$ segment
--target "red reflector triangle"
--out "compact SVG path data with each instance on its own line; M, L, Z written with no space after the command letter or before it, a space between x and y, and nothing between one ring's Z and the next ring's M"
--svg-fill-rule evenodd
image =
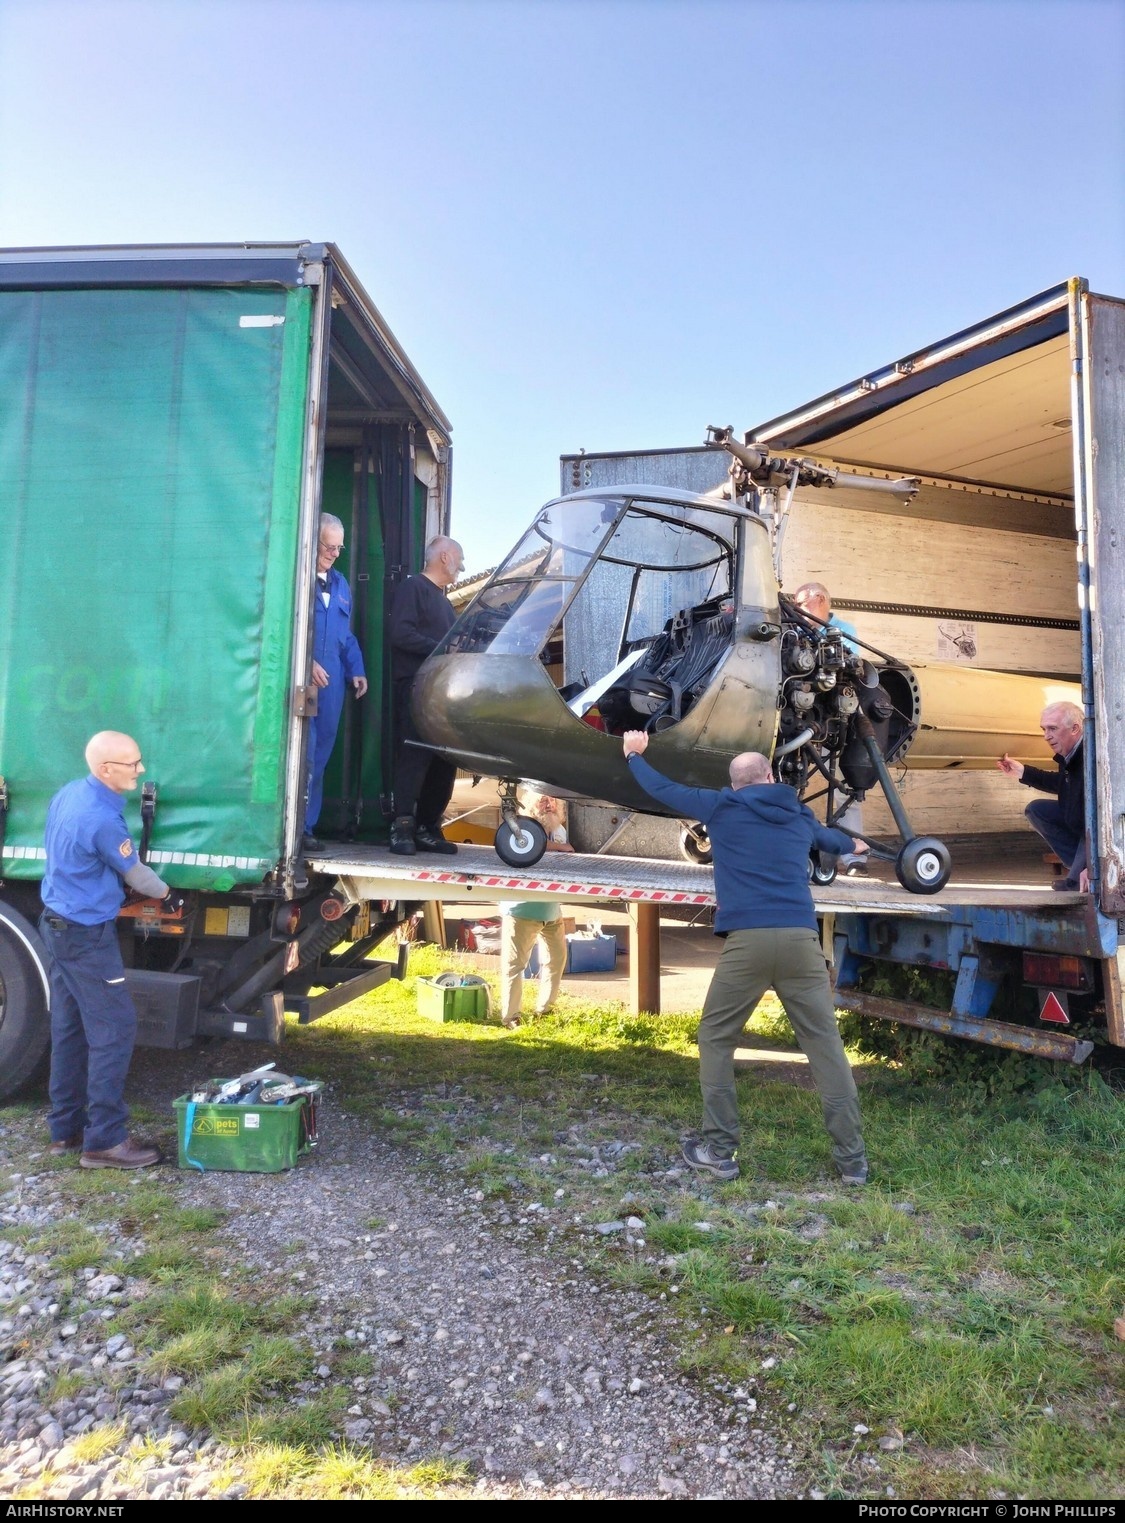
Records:
M1068 1014L1054 992L1047 992L1040 1011L1040 1019L1046 1021L1062 1024L1070 1024Z

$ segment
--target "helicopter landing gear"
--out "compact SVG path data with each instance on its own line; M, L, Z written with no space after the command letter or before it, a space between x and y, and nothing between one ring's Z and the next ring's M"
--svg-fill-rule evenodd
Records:
M901 885L909 891L918 894L936 894L946 885L951 872L951 858L947 847L938 839L926 837L914 837L903 846L895 862L895 872Z
M506 864L513 867L530 866L538 862L545 852L547 839L546 832L538 821L528 816L518 815L510 822L506 819L496 832L494 843L497 853Z
M685 823L680 830L680 852L686 860L695 864L709 866L713 860L711 843L705 826L698 823Z
M494 839L495 851L506 864L513 867L527 867L536 864L546 851L547 833L538 820L520 813L517 794L517 783L513 780L502 780L499 790L502 820Z
M832 883L836 878L838 869L838 858L815 850L810 853L808 874L810 883L820 886L826 886Z
M948 848L937 838L916 836L895 789L884 759L877 747L870 722L861 714L858 732L878 777L888 804L904 843L895 861L895 871L901 885L912 893L930 895L938 893L948 882L951 872L951 858Z

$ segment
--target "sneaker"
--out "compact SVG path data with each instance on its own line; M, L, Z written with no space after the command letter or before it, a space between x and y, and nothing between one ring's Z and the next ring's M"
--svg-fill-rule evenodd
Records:
M323 842L314 835L306 832L302 838L302 850L308 852L316 852L322 850L323 846Z
M455 844L446 840L441 831L440 827L433 827L419 823L414 829L414 840L419 851L430 852L449 855L456 854L458 849Z
M861 1167L854 1167L847 1172L841 1171L840 1175L841 1183L848 1187L857 1188L867 1185L869 1174L869 1167L865 1160Z
M502 1020L502 1025L509 1030L515 1030L522 1026L522 1019L520 1015L516 1015Z
M417 848L415 838L415 822L413 816L395 817L391 827L389 848L392 853L402 855L416 855Z
M723 1156L714 1151L709 1144L703 1141L688 1141L683 1144L682 1155L685 1161L695 1170L712 1174L725 1183L739 1178L739 1165L732 1156Z

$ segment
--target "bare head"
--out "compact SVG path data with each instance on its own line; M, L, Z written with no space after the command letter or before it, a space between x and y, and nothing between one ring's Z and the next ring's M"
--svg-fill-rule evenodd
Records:
M463 550L459 543L446 536L437 536L427 544L424 574L440 587L447 588L457 581L463 570L464 564Z
M145 769L142 763L140 749L135 740L124 732L102 731L92 736L85 749L85 758L90 774L116 794L136 789L139 776Z
M319 528L318 549L316 566L318 573L324 574L330 570L344 547L344 527L339 517L323 512L319 519Z
M1062 701L1049 705L1041 712L1040 725L1045 739L1054 752L1063 756L1068 755L1082 736L1084 719L1083 712L1079 706L1069 701Z
M823 622L827 622L831 615L831 600L828 590L822 583L810 581L799 587L794 595L793 600L797 607Z
M773 779L770 761L765 755L755 752L747 752L736 756L730 764L729 773L732 788L738 789L748 786L772 783Z

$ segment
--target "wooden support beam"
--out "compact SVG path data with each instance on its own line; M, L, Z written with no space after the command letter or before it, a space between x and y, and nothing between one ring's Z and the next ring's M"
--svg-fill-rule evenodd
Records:
M1113 956L1102 961L1103 975L1103 988L1107 1027L1110 1040L1116 1046L1125 1047L1125 960L1125 950L1119 949Z
M436 900L426 900L423 905L423 930L426 941L446 950L447 942L443 906L441 902Z
M637 1014L643 1012L660 1013L660 927L659 906L644 902L629 904L630 1001L632 1013Z

